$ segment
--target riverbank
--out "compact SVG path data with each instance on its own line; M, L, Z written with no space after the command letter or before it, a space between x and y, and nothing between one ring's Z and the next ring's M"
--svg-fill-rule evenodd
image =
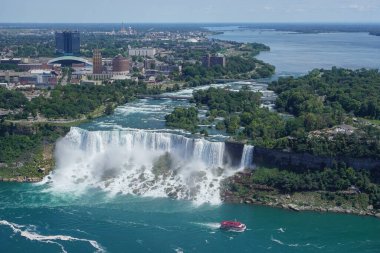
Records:
M14 163L6 165L2 164L0 168L0 182L32 183L39 182L54 169L55 163L54 157L55 143L43 143L42 146L30 152L27 158L24 157L25 161L21 159Z
M26 177L18 176L20 177L4 178L0 178L0 182L9 182L26 183L36 183L42 181L42 178L38 177Z
M54 156L55 145L57 140L65 135L69 131L69 127L65 125L50 124L44 123L21 123L17 124L15 123L5 122L0 125L1 129L4 134L0 138L2 162L0 164L0 182L37 182L39 181L53 170L55 165Z
M251 170L237 173L223 182L221 193L221 198L224 203L232 203L241 204L270 206L270 207L286 209L298 212L301 211L326 212L371 216L380 218L380 210L375 208L368 203L368 194L361 192L354 188L343 191L337 191L333 192L327 191L320 191L300 192L284 193L273 187L261 184L253 184L251 178L255 172Z

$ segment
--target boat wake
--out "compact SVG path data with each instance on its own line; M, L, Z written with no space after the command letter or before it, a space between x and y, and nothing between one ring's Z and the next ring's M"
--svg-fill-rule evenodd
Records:
M81 194L92 188L100 189L112 195L121 194L130 194L151 197L168 197L178 199L190 200L199 205L204 203L217 204L221 203L220 196L220 188L221 182L241 169L251 167L253 147L247 146L244 150L240 168L231 168L225 160L225 142L213 142L203 139L194 139L170 133L139 130L105 131L89 131L75 127L57 144L56 151L57 167L53 173L45 178L44 182L54 191Z
M204 227L214 230L219 229L220 227L220 223L214 222L203 222L205 223L199 222L192 222L192 224L193 224Z
M86 242L90 244L96 251L94 252L106 252L101 245L97 242L93 240L84 239L80 238L76 238L71 236L61 235L43 235L39 234L34 231L33 230L31 226L27 227L29 226L20 225L4 220L0 220L0 225L7 226L11 228L15 234L18 234L23 237L32 241L38 241L43 243L47 243L54 244L58 245L63 253L67 253L67 252L64 247L60 242L64 241L77 242Z

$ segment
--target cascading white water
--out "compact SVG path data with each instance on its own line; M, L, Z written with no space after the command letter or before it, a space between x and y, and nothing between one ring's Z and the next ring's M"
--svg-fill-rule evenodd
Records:
M53 190L64 191L70 191L80 193L91 188L98 188L113 194L136 194L145 196L160 197L168 196L181 199L189 199L199 203L220 203L220 193L219 189L220 183L223 179L234 174L237 171L223 164L225 146L224 142L213 142L203 139L192 139L176 134L140 130L106 131L89 131L74 127L62 140L57 143L56 152L57 169L46 179ZM158 174L154 169L155 162L166 153L170 153L171 168Z
M244 169L245 168L253 169L254 167L253 160L253 156L254 146L248 145L244 145L243 151L242 154L241 162L240 167Z

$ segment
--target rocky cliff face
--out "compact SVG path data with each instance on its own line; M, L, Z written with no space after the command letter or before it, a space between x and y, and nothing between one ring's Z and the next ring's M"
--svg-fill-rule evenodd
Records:
M237 167L240 166L241 160L243 154L244 144L235 142L226 141L225 144L224 162L233 166L233 167Z
M355 158L343 157L324 157L316 156L306 153L294 153L258 147L255 147L254 154L254 162L259 165L267 166L271 166L280 168L284 168L317 169L321 169L327 167L332 167L335 163L340 162L344 162L346 165L355 169L365 169L372 170L370 169L380 168L380 160L370 159Z
M316 156L306 153L295 153L259 147L255 147L253 153L253 161L255 165L273 167L279 168L320 169L327 167L331 167L338 162L343 162L347 165L355 169L368 169L368 170L380 168L380 160L359 158L339 157L324 157ZM237 166L241 159L244 146L244 144L234 142L226 141L226 150L225 157L233 166Z

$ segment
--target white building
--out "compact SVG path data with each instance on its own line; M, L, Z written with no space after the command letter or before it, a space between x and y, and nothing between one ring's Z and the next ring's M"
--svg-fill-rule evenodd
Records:
M131 48L129 50L129 56L136 56L153 57L156 53L156 49L154 48L141 48L137 49Z
M0 83L0 87L7 88L8 88L8 83Z

